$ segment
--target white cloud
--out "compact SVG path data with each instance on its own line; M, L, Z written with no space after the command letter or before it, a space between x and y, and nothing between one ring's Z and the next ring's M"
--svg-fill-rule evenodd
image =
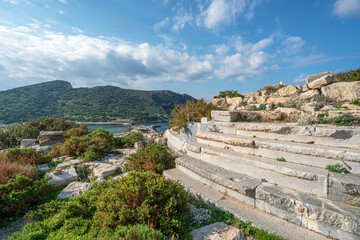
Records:
M4 2L11 4L18 5L24 3L28 4L31 3L27 0L1 0Z
M60 11L57 12L60 14L64 14L64 12L60 10Z
M185 9L180 9L177 13L175 17L173 19L174 25L173 23L172 30L178 32L184 28L187 23L191 23L193 20L192 14L191 13L184 10Z
M268 53L264 51L264 50L272 45L274 41L272 38L266 38L259 41L255 43L244 43L241 37L236 37L238 38L232 39L232 44L237 53L227 56L220 61L220 68L215 71L216 76L222 79L233 78L237 80L244 80L248 78L252 77L256 75L261 75L272 69L278 67L275 65L271 65L270 62L274 58L273 54Z
M283 51L287 54L293 54L301 52L304 44L305 44L305 42L301 37L297 36L288 36L290 37L286 37L286 38L282 43L282 44L284 47Z
M254 10L256 7L262 3L262 0L253 0L249 7L248 11L245 15L245 17L247 20L251 20L254 16L255 15Z
M154 24L154 26L153 26L155 31L161 30L160 29L165 27L169 25L169 18L167 17L161 21Z
M360 0L337 0L334 5L333 8L333 14L341 18L350 17L355 17L360 18Z
M59 0L59 2L64 3L62 4L67 4L67 0Z
M29 79L43 80L64 79L72 82L79 86L91 86L99 84L99 79L108 83L117 83L119 86L145 88L147 83L154 81L197 81L206 80L213 70L212 64L207 60L178 51L160 45L154 46L147 43L137 44L125 43L118 39L95 38L82 35L69 35L36 29L30 29L26 27L12 27L0 26L0 64L2 68L2 74L6 74L7 78L1 78L0 82L19 80L25 81Z
M293 80L293 83L298 84L302 84L306 82L306 75L305 73L301 73L298 77Z
M79 34L83 34L83 31L80 29L76 27L72 27L72 32Z

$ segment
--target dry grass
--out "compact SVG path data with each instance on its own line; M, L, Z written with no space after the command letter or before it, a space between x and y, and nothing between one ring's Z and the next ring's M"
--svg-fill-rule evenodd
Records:
M2 184L6 184L9 180L15 178L16 174L20 174L35 180L38 177L37 172L34 168L28 165L25 165L19 162L16 162L8 160L2 153L0 156L0 185Z

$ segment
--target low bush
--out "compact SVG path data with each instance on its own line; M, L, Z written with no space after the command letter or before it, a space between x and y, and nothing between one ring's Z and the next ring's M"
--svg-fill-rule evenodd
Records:
M133 132L131 133L119 138L115 138L115 145L118 147L132 148L133 147L135 142L141 141L143 137L143 134L139 132Z
M97 129L97 130L90 133L86 135L80 136L72 136L66 139L63 144L60 144L53 147L51 155L53 157L57 157L63 155L67 155L75 157L81 157L88 161L99 160L102 156L102 155L111 151L114 145L114 139L113 134L105 130L101 129Z
M37 138L41 131L64 131L71 128L76 124L73 122L67 121L63 119L59 118L50 118L47 117L39 119L31 119L27 122L23 123L16 123L0 129L0 150L3 149L11 148L19 146L22 139L31 138Z
M335 78L337 82L344 82L360 81L360 68L359 68L355 70L344 71L346 72L341 72L335 75Z
M66 201L56 200L40 206L39 210L28 215L33 222L25 226L20 232L14 233L10 239L124 239L163 239L163 236L180 235L184 233L184 229L188 229L190 216L189 203L189 197L182 186L158 175L146 172L133 172L121 179L113 180L94 184L92 189L86 192L81 197L70 199Z
M240 94L236 91L232 90L228 91L220 91L219 95L213 97L216 98L223 98L230 97L228 98L240 97L244 98L244 95Z
M360 106L360 104L359 100L354 100L350 103L357 106Z
M355 119L350 114L346 113L340 116L333 119L332 121L335 125L340 126L348 126L352 125L356 123Z
M91 132L87 129L86 125L83 125L79 127L72 128L64 132L64 135L63 135L65 139L67 139L71 137L80 137L88 134Z
M326 170L331 171L329 172L345 173L347 172L346 168L345 168L339 164L334 164L336 165L327 165Z
M48 163L51 159L50 155L45 153L41 150L42 151L37 151L36 149L30 148L21 148L17 147L17 148L8 149L6 152L5 156L10 160L14 162L17 162L25 165L28 164L33 165L37 165L41 164Z
M19 174L13 179L11 179L5 184L0 185L0 218L4 219L10 217L14 217L25 211L30 207L44 202L52 198L56 195L58 188L52 183L48 183L47 179L44 178L39 180L35 180L31 178Z
M161 174L164 170L174 168L175 166L175 157L171 153L167 146L155 143L151 143L153 144L148 144L145 148L139 149L136 153L132 154L128 157L127 162L125 166L125 171L133 171L131 170L146 171Z
M211 104L206 103L203 99L201 99L196 102L194 101L187 101L185 107L183 107L179 105L175 105L175 109L171 112L171 118L169 122L169 129L173 128L176 131L180 131L181 128L185 127L188 121L191 121L200 122L202 117L206 117L211 118L211 111L214 110L219 110L219 108Z

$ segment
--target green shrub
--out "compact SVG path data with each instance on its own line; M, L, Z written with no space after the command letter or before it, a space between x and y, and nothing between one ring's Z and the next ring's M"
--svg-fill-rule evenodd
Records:
M355 120L354 119L350 114L346 113L340 116L333 119L333 123L338 126L347 126L355 124Z
M345 82L360 81L360 68L359 68L355 70L350 70L345 72L341 72L335 75L335 78L337 82Z
M153 144L148 144L145 148L139 149L136 153L132 154L128 157L127 162L125 166L125 171L130 171L134 170L145 171L161 174L164 170L174 168L175 166L175 158L170 152L167 146L155 143L151 143Z
M184 229L188 229L190 216L189 203L189 197L182 186L158 175L146 172L133 172L121 179L113 180L94 184L92 189L86 192L81 196L77 198L73 198L66 201L57 200L41 205L38 210L30 213L29 217L33 222L24 227L21 231L12 235L11 239L31 239L32 235L39 237L34 239L116 239L123 237L126 239L163 239L163 235L180 235L184 233Z
M282 158L276 158L277 161L285 162L286 161L285 158L281 157Z
M52 152L52 157L57 157L61 155L69 155L75 157L84 157L86 160L91 161L90 159L98 159L104 154L109 152L113 149L114 143L114 138L112 133L102 129L98 129L88 134L80 137L76 136L72 136L66 139L64 143L59 145L54 146ZM85 151L86 153L87 156L85 156Z
M133 132L131 133L126 135L122 137L118 138L115 139L116 145L118 147L133 148L135 142L141 141L143 137L143 134L139 132Z
M354 100L350 103L354 105L360 106L360 104L359 100Z
M51 160L51 158L49 154L45 154L42 150L40 151L35 150L37 149L29 148L21 148L17 147L17 148L8 149L5 155L9 160L20 163L25 164L35 165L47 163Z
M232 90L228 91L220 91L219 95L213 97L216 98L223 98L230 97L228 98L240 97L244 98L244 95L240 94L236 91Z
M31 119L25 123L18 123L12 124L4 128L0 129L0 150L3 149L11 148L19 146L22 139L31 138L37 138L41 131L64 131L72 128L75 124L74 122L70 122L60 118L51 118L46 117L39 119Z
M284 107L284 104L279 102L278 104L277 102L277 106L280 107Z
M326 170L331 171L329 172L345 173L347 172L346 168L345 168L339 164L334 164L336 165L327 165Z
M80 137L86 135L90 133L86 126L87 125L83 125L79 127L72 128L64 132L64 135L63 135L65 139L67 139L71 137Z
M175 105L175 109L171 112L171 118L169 122L169 129L173 128L176 131L180 131L181 128L185 127L188 121L191 121L200 122L202 117L206 117L211 118L211 111L214 110L219 110L219 108L214 106L214 105L206 103L203 99L201 99L196 102L194 101L187 101L185 107L183 107L179 105Z
M8 180L8 183L0 185L0 217L3 218L9 217L13 217L25 211L30 207L48 200L54 197L58 189L53 183L48 183L46 178L39 180L33 180L27 177L21 175L17 175L16 178Z
M93 161L100 160L102 158L102 154L98 152L96 152L92 150L89 150L84 152L84 157L86 161Z

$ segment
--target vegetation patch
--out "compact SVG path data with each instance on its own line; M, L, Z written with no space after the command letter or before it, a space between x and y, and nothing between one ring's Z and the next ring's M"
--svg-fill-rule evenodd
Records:
M219 95L213 97L216 98L223 98L230 97L228 98L240 97L244 98L244 95L240 94L236 91L232 90L228 91L220 91Z
M143 134L139 132L131 132L131 133L124 136L123 137L115 138L115 145L118 147L132 148L134 146L135 142L141 141L143 137Z
M171 153L168 147L164 145L162 145L155 143L151 143L153 144L149 144L144 148L139 150L135 153L130 155L127 160L127 164L125 166L125 171L133 171L131 170L146 171L161 174L164 170L174 168L175 166L175 157Z
M126 239L163 239L163 235L168 236L174 235L179 236L183 234L189 225L190 212L189 207L189 196L181 185L166 179L156 174L145 172L133 172L121 179L108 181L94 184L92 189L88 191L78 198L73 198L66 201L56 200L46 203L39 207L38 211L34 211L29 214L29 217L33 222L27 225L19 232L13 234L10 239L63 239L69 236L73 239L123 239L119 237L126 235ZM137 238L129 238L128 232L133 236L137 236Z
M335 75L335 80L338 82L347 82L360 81L360 68L359 68L355 70L344 71L346 72L341 72Z
M9 160L13 162L17 162L25 165L29 164L32 165L36 165L48 163L51 159L50 155L43 152L43 150L37 151L36 149L30 148L21 148L17 147L17 148L8 149L5 154L5 157L9 159Z
M280 157L282 158L276 158L277 161L284 162L286 161L284 157Z
M346 168L345 168L339 164L334 164L336 165L327 165L326 170L330 171L331 172L341 173L345 173L347 172Z
M354 100L350 103L357 106L360 106L360 102L358 100Z
M333 119L332 121L335 125L340 126L348 126L356 124L356 122L354 118L350 114L346 113L340 116Z
M0 128L0 150L4 149L13 148L19 146L22 139L33 139L37 138L41 131L64 131L71 128L76 124L73 122L67 121L63 119L57 118L50 118L47 117L39 119L31 119L27 122L23 123L18 123L12 124L4 128Z
M211 118L211 111L214 110L220 110L219 108L211 104L206 103L203 99L201 99L196 102L194 100L190 101L187 101L185 107L183 107L180 105L175 105L174 109L171 113L171 118L169 122L169 129L174 129L174 130L179 132L181 128L185 127L189 120L190 121L201 122L201 117L206 117Z

